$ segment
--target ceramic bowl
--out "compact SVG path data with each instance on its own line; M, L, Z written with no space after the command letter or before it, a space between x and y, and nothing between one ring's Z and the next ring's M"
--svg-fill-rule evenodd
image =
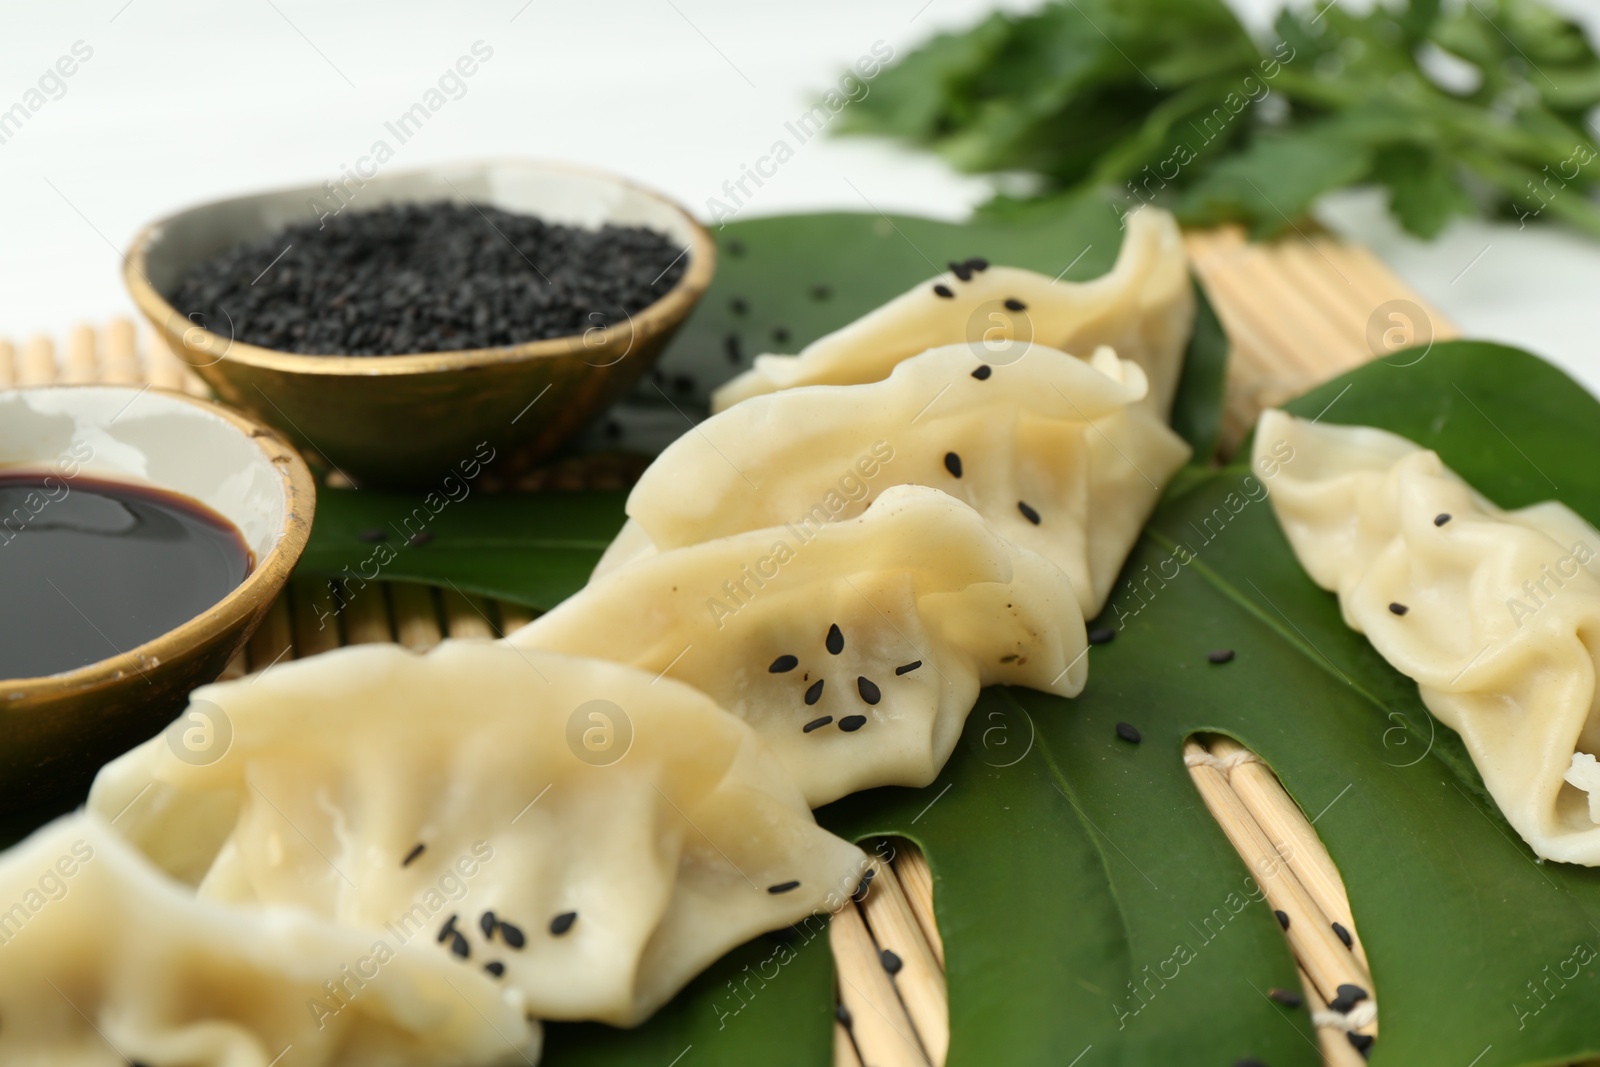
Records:
M73 477L85 476L163 489L199 501L237 526L254 557L254 567L244 581L208 610L161 636L84 667L46 676L0 680L0 811L37 810L75 800L102 763L160 731L182 709L191 690L216 679L248 638L285 584L308 539L314 511L314 483L305 462L279 435L239 414L201 400L161 389L103 385L61 385L0 390L0 471L53 473L69 487ZM6 516L12 537L26 526L29 516Z
M268 235L290 224L312 221L338 203L320 186L307 186L247 196L195 207L149 225L136 239L126 259L125 282L142 313L221 398L278 429L360 484L426 486L466 459L514 453L529 461L547 455L611 404L649 368L711 281L716 253L709 235L685 210L663 197L608 174L548 163L494 162L439 167L375 177L351 189L342 211L361 211L388 203L446 200L490 205L556 222L593 228L608 223L654 228L687 250L688 270L660 298L626 322L580 335L498 348L389 356L303 355L270 350L231 339L228 323L192 321L163 297L187 267L237 242Z

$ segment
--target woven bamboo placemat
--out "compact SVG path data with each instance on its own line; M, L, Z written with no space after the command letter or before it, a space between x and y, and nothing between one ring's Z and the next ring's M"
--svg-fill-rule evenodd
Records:
M1237 227L1187 233L1190 259L1231 340L1222 450L1234 448L1260 411L1356 365L1409 343L1457 336L1459 332L1365 249L1318 231L1253 245ZM1286 932L1327 1065L1353 1067L1364 1062L1357 1045L1377 1036L1377 995L1339 873L1308 821L1268 768L1246 750L1225 738L1198 738L1188 744L1184 757L1201 797L1251 870L1278 863L1282 875L1260 880L1272 908L1291 918ZM829 927L844 1021L835 1025L837 1067L942 1067L950 1040L943 950L934 914L935 876L913 843L896 840L883 850L868 894L836 915ZM379 583L382 596L353 598L338 612L326 581L295 579L224 673L226 679L345 645L392 641L420 651L446 638L495 638L531 620L526 608L445 589L405 583ZM19 347L0 337L0 387L67 382L143 383L206 397L210 391L156 336L118 318L101 329L79 325L59 348L49 337L35 337ZM560 464L517 477L515 488L577 488L594 475ZM1345 1013L1329 1008L1341 983L1355 985L1370 994ZM639 467L612 463L601 477L608 483L631 480ZM884 966L885 950L900 961L893 974Z

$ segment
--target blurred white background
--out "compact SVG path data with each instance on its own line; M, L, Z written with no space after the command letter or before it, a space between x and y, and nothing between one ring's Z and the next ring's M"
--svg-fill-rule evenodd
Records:
M935 31L964 28L997 4L975 0L824 0L784 4L704 0L479 0L450 3L317 3L310 0L101 0L46 3L0 0L0 113L15 103L78 42L93 53L48 102L0 145L0 335L61 334L74 323L133 311L121 287L119 253L145 221L189 204L257 189L335 179L386 134L384 124L408 109L478 40L494 53L385 169L470 157L512 155L574 160L622 172L674 195L704 217L707 202L850 64L881 40L902 55ZM1431 245L1405 238L1389 222L1378 196L1336 196L1320 209L1327 223L1366 242L1470 335L1510 341L1555 359L1600 392L1600 244L1550 227L1459 222ZM936 160L865 140L817 138L806 144L744 210L751 215L823 208L864 210L863 195L879 208L957 218L988 193L984 182L951 174ZM1555 0L1599 34L1600 0ZM1279 0L1234 0L1249 22L1262 25Z

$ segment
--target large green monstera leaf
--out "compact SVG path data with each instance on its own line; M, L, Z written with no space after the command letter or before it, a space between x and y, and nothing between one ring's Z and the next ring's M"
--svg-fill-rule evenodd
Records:
M1600 976L1592 964L1569 978L1571 959L1594 959L1600 939L1600 873L1537 861L1496 811L1455 737L1426 713L1413 686L1342 625L1335 600L1305 578L1274 520L1261 483L1239 465L1183 471L1147 528L1101 620L1117 637L1092 650L1088 690L1071 702L1017 689L985 690L940 780L922 790L882 789L848 798L818 812L823 823L852 838L898 833L921 843L935 872L937 914L948 954L953 1065L1231 1064L1251 1056L1274 1067L1321 1063L1307 1012L1271 1002L1265 990L1296 985L1293 957L1248 871L1209 816L1184 770L1180 746L1194 732L1228 733L1259 752L1310 816L1344 875L1383 1009L1375 1065L1556 1065L1600 1053ZM879 216L798 217L731 224L718 235L727 257L712 292L664 362L665 386L648 383L623 417L691 414L709 386L733 371L725 339L788 330L791 349L933 272L929 262L975 255L1058 271L1087 247L1072 275L1103 271L1117 249L1115 216L1091 205L1058 223L1014 233ZM1364 367L1289 405L1297 413L1393 430L1426 445L1503 507L1556 497L1600 523L1600 403L1537 357L1494 345L1459 342ZM830 967L824 939L797 931L786 940L758 939L724 960L636 1031L551 1026L548 1064L828 1064ZM442 512L429 545L397 554L385 576L445 583L546 608L579 586L623 514L617 493L470 497ZM325 493L304 571L331 576L370 548L357 533L412 508L405 498L365 493ZM1215 430L1221 371L1213 320L1204 315L1175 419L1203 456ZM1114 734L1119 720L1138 726L1144 742L1132 746ZM1232 662L1210 664L1207 652L1233 649Z

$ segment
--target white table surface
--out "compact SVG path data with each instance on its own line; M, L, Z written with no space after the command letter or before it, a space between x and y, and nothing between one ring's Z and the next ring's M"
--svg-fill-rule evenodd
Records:
M841 70L881 41L902 55L933 32L966 26L995 4L969 0L815 0L803 4L717 0L498 0L487 2L357 4L290 0L67 0L50 3L0 0L0 112L19 101L42 73L81 41L94 55L0 149L0 334L17 339L133 311L120 283L120 253L143 222L186 205L251 190L334 179L385 134L384 125L416 102L477 41L494 54L386 167L391 170L468 157L507 155L568 159L628 173L706 214L706 201L757 157ZM1600 393L1600 243L1554 227L1460 221L1432 244L1406 238L1389 222L1379 196L1348 194L1332 198L1319 209L1328 224L1368 244L1470 335L1513 342L1557 361ZM988 194L984 181L953 175L934 159L874 141L823 138L808 141L742 210L749 216L811 209L894 210L957 218ZM1600 31L1600 0L1560 0L1560 4ZM1259 24L1276 0L1235 0L1250 21Z

